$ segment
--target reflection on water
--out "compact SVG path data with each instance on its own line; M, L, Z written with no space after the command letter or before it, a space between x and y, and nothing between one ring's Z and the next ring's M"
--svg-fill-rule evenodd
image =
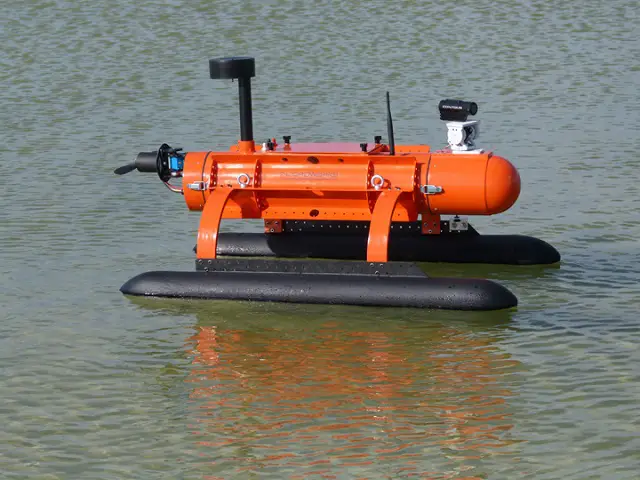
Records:
M435 478L481 478L480 461L493 456L513 453L512 420L508 401L514 394L509 387L509 374L519 365L493 344L500 338L504 317L476 316L485 320L484 325L423 320L419 323L385 318L384 310L363 309L355 322L351 310L348 322L341 307L310 306L302 317L281 306L250 306L244 317L233 319L228 310L198 314L199 322L187 343L194 363L188 379L188 416L195 443L203 458L202 468L210 479L253 473L291 478L336 478L348 471L358 475L373 475L377 478L395 478L399 475ZM261 326L252 322L259 310Z

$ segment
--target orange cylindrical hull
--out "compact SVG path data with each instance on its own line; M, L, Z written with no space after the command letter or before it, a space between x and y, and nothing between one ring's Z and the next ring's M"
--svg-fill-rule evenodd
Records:
M427 184L443 187L444 191L440 194L427 196L428 208L432 214L494 215L509 209L515 202L520 194L521 184L518 171L509 161L501 157L489 154L469 154L433 153L430 159L427 176Z
M477 154L455 154L448 152L406 153L394 156L383 155L319 153L313 155L291 152L245 154L232 152L193 152L186 155L183 181L185 202L190 210L202 210L213 190L229 188L235 191L227 198L223 218L370 220L380 193L391 190L400 191L393 215L393 221L414 221L419 214L493 215L505 211L514 204L520 194L520 177L514 166L504 158L487 153ZM442 186L442 192L431 195L420 193L421 185ZM187 186L200 182L207 186L202 190L195 190Z

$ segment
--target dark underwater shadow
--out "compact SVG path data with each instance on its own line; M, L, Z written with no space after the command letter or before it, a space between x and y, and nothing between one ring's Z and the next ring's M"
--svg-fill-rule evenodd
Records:
M198 325L214 325L245 329L311 330L324 327L329 321L338 329L370 329L388 331L397 329L438 327L443 325L460 326L466 329L488 329L506 327L511 324L516 309L479 312L475 311L428 310L409 308L372 307L313 304L292 304L286 303L213 300L173 299L130 296L126 298L136 307L163 315L195 315Z
M444 263L420 263L419 266L427 275L435 277L461 277L484 278L499 281L524 281L531 280L550 279L556 276L561 269L561 264L557 263L548 265L507 265L485 264L466 264Z

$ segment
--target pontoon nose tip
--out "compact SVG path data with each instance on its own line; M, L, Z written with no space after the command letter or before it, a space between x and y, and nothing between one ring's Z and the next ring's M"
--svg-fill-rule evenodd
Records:
M521 189L521 181L518 171L513 164L503 157L497 156L491 156L488 161L486 173L486 187L485 191L487 210L490 215L497 214L506 211L515 203L519 196Z

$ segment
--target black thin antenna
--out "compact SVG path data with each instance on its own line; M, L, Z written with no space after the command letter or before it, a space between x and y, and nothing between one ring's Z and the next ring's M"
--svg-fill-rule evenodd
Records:
M389 141L390 155L395 155L395 144L393 128L390 105L390 98L388 90L386 93L387 115L387 123L388 135Z

